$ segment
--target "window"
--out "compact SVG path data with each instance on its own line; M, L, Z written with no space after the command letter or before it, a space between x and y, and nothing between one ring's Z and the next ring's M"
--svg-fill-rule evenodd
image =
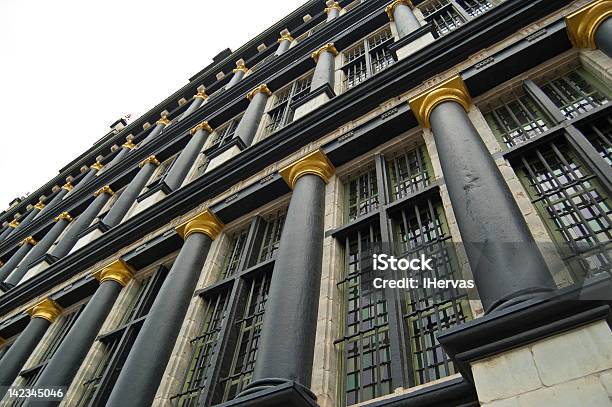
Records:
M214 131L209 149L216 148L220 147L230 142L233 138L236 129L241 119L242 115L240 115L232 119L221 126Z
M609 102L609 97L610 91L606 86L581 67L547 82L542 88L545 93L561 111L567 119L572 119L579 115Z
M24 380L21 385L23 387L33 387L35 384L50 360L57 350L78 317L85 305L81 305L74 310L61 316L56 323L55 331L48 345L34 366L21 371L20 375ZM6 405L9 406L14 407L23 405L26 399L16 398Z
M269 118L265 130L265 134L268 135L278 130L287 124L293 121L294 111L293 104L305 96L309 94L313 73L309 74L278 91L274 96L274 105L267 113Z
M346 218L349 222L368 213L377 208L379 203L376 174L375 168L371 167L356 175L351 176L345 184L346 194L348 201L346 206L347 210Z
M157 168L152 176L149 180L147 186L147 190L153 185L158 183L158 181L162 180L165 176L171 169L173 163L179 154L177 154L168 158L162 162L160 164Z
M421 146L402 152L393 154L387 161L387 170L391 192L392 200L396 200L415 193L427 186L430 182L430 175L431 171L428 168L429 158L427 154L425 146Z
M246 229L235 233L231 238L228 251L224 259L221 274L221 279L232 276L238 269L240 265L240 262L245 252L247 236L248 236L248 228Z
M493 106L488 106L488 112L484 116L490 128L500 142L507 147L512 147L522 143L546 131L549 127L550 123L541 109L537 106L532 98L527 95L517 96L513 94L509 100L500 100Z
M279 211L266 222L261 247L258 258L259 263L273 258L280 245L280 241L285 219L286 213L285 211Z
M212 358L216 350L223 324L226 318L228 302L228 291L220 292L205 299L206 303L204 314L198 335L189 342L192 350L189 366L184 379L182 389L180 393L172 398L178 406L182 407L199 405L198 399L203 389L209 386L208 377L211 367Z
M517 171L541 217L547 225L553 240L559 244L563 258L568 264L576 280L610 270L612 263L610 255L612 232L610 219L611 211L606 194L594 176L565 141L555 141L520 156Z
M394 42L393 36L388 26L387 27L355 45L343 53L344 59L344 64L342 68L345 78L345 88L349 89L357 85L372 76L392 65L395 61L392 54L387 47Z
M601 156L608 164L612 166L612 118L608 117L605 117L582 127L581 130L586 136Z
M160 266L157 271L137 282L138 288L118 327L111 331L102 335L98 339L103 345L100 356L93 372L82 383L82 393L76 405L80 406L95 405L104 405L110 394L124 362L127 357L142 325L165 278L167 271L166 267Z
M427 22L431 23L434 28L434 36L437 38L445 35L453 31L473 18L477 17L486 12L493 7L493 3L488 0L433 0L419 6Z

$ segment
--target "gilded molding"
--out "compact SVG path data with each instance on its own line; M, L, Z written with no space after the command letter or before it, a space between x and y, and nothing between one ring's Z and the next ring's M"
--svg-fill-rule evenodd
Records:
M276 41L279 43L286 40L291 42L295 40L294 39L290 34L284 34Z
M566 16L566 27L568 34L570 40L575 47L579 48L596 49L595 35L600 25L608 18L612 16L612 0L597 0Z
M190 134L193 135L198 131L201 130L203 130L209 133L209 134L213 132L213 130L212 128L207 121L203 121L190 130Z
M156 157L154 156L156 155L152 155L148 157L139 164L139 168L140 166L141 168L145 165L149 163L154 164L152 165L159 166L160 164L160 163Z
M137 146L131 141L133 140L129 140L121 146L127 148L131 150L135 148Z
M333 53L331 54L335 56L339 54L333 43L328 43L323 46L317 50L312 53L311 56L315 62L318 62L319 57L322 52L328 52Z
M103 164L99 162L96 162L90 166L91 169L100 170L105 166Z
M237 61L236 66L238 66L231 71L234 73L238 72L240 71L246 73L244 74L248 73L248 69L244 64L243 62L238 63Z
M110 196L114 195L114 191L111 189L109 185L106 185L102 187L95 192L94 191L94 196L96 197L104 193L106 193L110 195Z
M34 208L41 210L45 207L45 204L41 201L38 202L38 203L34 205Z
M61 187L61 188L67 190L67 191L71 191L74 187L71 183L72 182L68 182Z
M423 92L409 100L410 108L421 126L427 128L431 128L430 120L430 116L434 108L442 102L451 101L459 103L467 112L471 103L471 98L467 89L461 77L457 75Z
M326 183L328 183L329 179L335 171L335 168L323 151L319 149L303 157L289 165L279 170L279 173L292 190L294 188L298 178L304 175L310 174L318 176Z
M330 11L334 9L335 9L341 12L342 8L338 2L334 2L324 9L325 14L329 14Z
M213 213L207 209L199 214L178 226L175 229L182 238L186 240L188 236L194 233L202 233L208 235L213 240L217 238L224 226L223 222Z
M6 340L4 338L0 337L0 347L2 347L6 342Z
M161 125L159 124L166 126L169 124L170 124L170 120L165 116L163 116L158 120L156 121L156 125Z
M67 212L63 212L53 219L55 220L53 221L58 221L64 219L70 222L73 220L72 216Z
M272 93L269 89L266 84L262 84L251 90L247 95L247 99L252 100L253 97L258 93L264 93L268 96L272 96Z
M205 100L209 97L208 96L204 91L198 91L193 97L194 99L197 98L204 100Z
M114 281L120 284L125 287L129 281L133 278L135 270L122 259L118 259L103 267L99 270L93 273L93 276L101 283L108 281Z
M21 223L16 219L13 219L9 224L8 222L8 227L15 228Z
M21 243L21 245L30 244L31 246L35 246L37 243L37 241L32 237L34 236L27 236Z
M45 298L32 307L25 311L33 318L42 318L52 323L56 320L58 316L62 313L63 309L56 302L49 298Z
M403 4L413 9L414 7L411 1L409 0L394 0L393 2L388 5L385 9L385 11L387 14L390 21L394 21L393 13L395 9L398 5Z

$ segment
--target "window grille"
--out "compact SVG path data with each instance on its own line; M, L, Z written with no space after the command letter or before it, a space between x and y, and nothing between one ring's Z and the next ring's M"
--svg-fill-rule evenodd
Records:
M358 174L351 176L345 184L346 190L346 195L348 200L347 205L347 220L351 221L370 212L378 207L379 202L377 185L376 172L374 168L370 168Z
M285 211L279 212L266 222L259 257L258 255L259 263L273 258L279 247L286 214Z
M355 86L392 65L395 61L393 56L387 47L393 43L393 35L387 26L385 29L366 38L343 53L344 57L344 64L342 68L345 77L344 82L345 88L349 89Z
M392 198L394 200L413 194L421 190L430 184L430 171L428 168L429 159L424 145L399 153L395 154L387 160L387 170L389 178Z
M268 116L268 121L264 132L268 135L278 130L293 121L294 113L293 104L309 94L312 78L312 72L306 76L295 81L282 89L275 94L274 104L272 108L267 112Z

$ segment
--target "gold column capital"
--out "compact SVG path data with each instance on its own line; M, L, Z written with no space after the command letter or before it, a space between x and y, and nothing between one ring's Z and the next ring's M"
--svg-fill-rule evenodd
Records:
M42 318L52 323L56 320L63 310L55 301L49 298L45 298L32 307L25 311L33 318Z
M156 166L159 166L160 164L159 160L154 156L156 155L151 155L142 161L138 166L142 168L145 165L149 163L150 163Z
M74 187L71 183L72 182L68 182L64 184L61 188L67 190L67 191L71 191Z
M403 4L411 8L411 9L415 7L413 5L411 1L412 0L394 0L393 2L388 5L385 9L385 11L387 14L390 21L394 21L394 17L393 14L394 10L398 5Z
M277 43L281 43L281 42L286 40L292 42L294 39L289 33L281 35L281 37L277 39Z
M4 338L0 337L0 347L2 347L6 342L6 340Z
M331 54L335 56L338 55L338 52L334 45L334 43L327 43L311 54L311 56L315 62L317 62L321 53L324 52L328 52L333 53Z
M131 150L135 148L137 146L132 142L131 138L130 140L128 140L121 146L127 148Z
M258 93L264 93L269 96L273 95L272 94L272 93L269 89L266 84L262 84L256 87L247 94L247 99L252 100L253 97Z
M70 222L73 220L72 216L67 212L63 212L53 219L55 220L53 221L58 221L64 219Z
M597 0L577 10L565 17L568 34L570 40L575 47L579 48L596 49L595 34L601 23L612 16L612 0Z
M41 201L38 202L38 203L34 205L34 208L41 210L45 207L45 204Z
M15 228L21 223L16 219L13 219L9 224L8 222L8 227Z
M301 158L289 165L279 170L279 173L292 190L294 188L298 178L304 175L309 174L315 175L321 178L326 184L329 180L329 178L333 175L335 168L323 151L319 149Z
M32 237L34 236L27 236L21 243L21 245L30 244L31 246L35 246L37 243L37 241Z
M106 193L110 195L110 196L114 195L114 191L111 189L109 185L106 185L94 192L94 196L96 197L104 193Z
M202 212L187 221L176 227L176 231L182 238L186 240L188 236L194 233L202 233L208 235L213 240L217 238L224 226L223 222L212 212L208 208Z
M338 2L335 1L327 6L324 10L324 12L328 15L331 10L335 9L341 12L342 8Z
M90 166L91 169L100 170L105 166L97 160L95 163Z
M156 125L160 125L167 126L170 122L166 115L162 115L161 118L156 121Z
M125 287L129 281L133 278L134 273L134 269L123 260L119 259L108 264L92 274L100 283L107 281L114 281Z
M209 97L208 96L205 91L198 91L193 97L194 99L197 98L204 100L205 100Z
M409 100L410 107L421 126L427 128L431 128L430 120L430 116L434 108L441 103L447 101L454 101L460 104L467 112L471 103L471 98L467 89L461 77L457 75L449 79L428 89Z
M213 132L213 130L212 128L207 121L203 121L190 130L190 134L193 135L198 131L201 130L203 130L209 133L209 134Z
M244 62L240 61L235 63L237 67L232 70L233 73L239 72L240 71L246 74L247 72L248 74L248 69L244 64Z

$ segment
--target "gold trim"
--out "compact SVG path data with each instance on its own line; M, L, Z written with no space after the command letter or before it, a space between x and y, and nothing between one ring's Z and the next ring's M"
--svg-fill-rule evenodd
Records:
M6 342L6 340L4 338L0 337L0 347L2 347Z
M203 121L190 130L190 134L193 135L198 131L201 130L203 130L209 133L209 134L213 132L213 130L207 121Z
M16 219L13 219L9 224L8 222L8 227L15 228L21 223Z
M127 148L131 150L135 148L137 146L131 141L133 140L129 140L121 146Z
M385 11L387 14L390 21L392 22L394 21L393 12L396 7L401 4L403 4L413 9L414 7L411 1L409 0L394 0L393 2L388 5L385 9Z
M317 50L312 53L311 56L315 62L315 63L318 62L319 57L322 52L329 52L333 54L334 56L338 55L338 52L333 43L328 43L323 46Z
M262 84L251 90L247 95L247 99L252 100L253 97L258 93L264 93L269 96L273 95L272 94L272 93L269 89L266 84Z
M61 187L61 188L67 190L67 191L71 191L74 187L71 183L72 182L68 182Z
M111 189L109 185L106 185L102 187L95 192L94 191L94 196L96 197L104 193L106 193L112 196L114 195L114 191Z
M53 221L58 221L64 219L70 222L73 220L72 216L67 212L63 212L53 219L55 220Z
M63 308L60 306L53 300L49 298L45 298L32 307L25 311L33 318L42 318L52 323L53 323L62 312Z
M45 204L41 201L38 202L38 203L34 205L34 208L41 210L45 207Z
M246 74L246 72L247 74L249 69L245 66L243 62L239 63L237 61L236 66L238 66L231 71L234 73L238 72L240 71Z
M195 98L199 98L203 100L205 100L209 97L208 96L204 91L199 91L193 96L194 100Z
M103 267L99 270L93 273L93 276L101 283L108 281L114 281L120 284L125 287L129 281L133 278L135 270L122 259L118 259Z
M223 222L213 213L207 209L199 214L178 226L175 229L182 238L186 240L188 236L194 233L202 233L208 235L213 240L217 238L224 226Z
M161 125L159 124L166 126L169 124L170 124L170 120L166 117L168 116L162 116L162 117L154 123L157 125Z
M430 116L434 108L441 103L447 101L453 101L459 103L468 113L471 102L471 98L461 77L457 75L423 92L409 100L410 108L421 126L427 128L431 128L430 120Z
M286 40L291 42L295 40L294 39L290 34L283 34L278 40L277 38L277 43L281 43L281 42Z
M21 245L30 244L31 246L35 246L37 243L37 241L32 237L34 236L27 236L21 243Z
M326 183L328 183L329 179L335 171L335 168L323 151L319 149L303 157L291 164L279 170L279 173L292 190L294 188L298 178L304 175L309 174L315 175L321 178Z
M566 27L568 34L570 40L575 47L579 48L596 49L595 35L597 30L603 21L612 16L612 0L597 0L566 16Z
M156 165L154 166L159 166L160 164L159 160L154 156L156 155L152 155L148 157L139 164L140 169L141 168L145 165L149 163Z
M103 164L97 161L89 167L92 169L94 169L98 171L102 169L104 166Z
M338 2L334 2L323 10L327 14L333 9L335 9L339 11L342 11L342 8Z

